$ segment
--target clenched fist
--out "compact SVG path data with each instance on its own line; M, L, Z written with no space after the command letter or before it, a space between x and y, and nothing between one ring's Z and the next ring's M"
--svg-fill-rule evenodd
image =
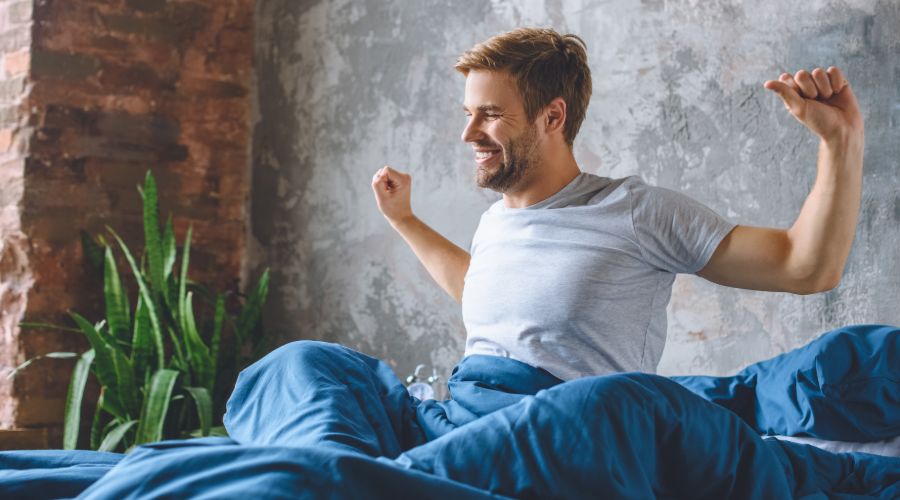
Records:
M401 221L413 215L410 202L411 192L411 176L397 171L389 166L385 166L374 174L372 181L372 186L378 207L387 220L393 224Z
M786 73L781 74L778 80L769 80L764 83L764 87L777 93L790 113L799 121L826 142L860 138L863 134L863 121L857 101L848 83L839 69L832 66L825 70L817 68L810 72L803 70L798 71L793 75Z

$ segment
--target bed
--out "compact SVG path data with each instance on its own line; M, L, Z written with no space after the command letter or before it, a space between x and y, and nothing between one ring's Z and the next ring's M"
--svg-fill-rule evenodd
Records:
M730 377L664 377L641 373L616 374L562 382L548 373L513 360L488 356L466 356L449 379L450 401L422 401L410 397L388 366L376 359L334 344L305 341L284 345L242 373L229 403L225 421L230 437L161 442L139 447L129 455L84 451L25 451L0 453L0 496L7 498L450 498L900 498L900 460L895 452L900 432L900 329L878 325L855 325L829 332L802 348L756 364ZM827 451L821 446L843 446L842 451L868 446L875 453Z

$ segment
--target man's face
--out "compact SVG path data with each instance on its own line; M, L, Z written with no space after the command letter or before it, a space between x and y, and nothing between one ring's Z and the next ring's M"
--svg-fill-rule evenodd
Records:
M464 108L469 121L462 134L462 141L472 144L477 165L476 182L481 187L504 193L516 187L540 161L538 146L538 131L536 123L528 122L522 101L514 81L506 72L490 71L469 71L466 81Z

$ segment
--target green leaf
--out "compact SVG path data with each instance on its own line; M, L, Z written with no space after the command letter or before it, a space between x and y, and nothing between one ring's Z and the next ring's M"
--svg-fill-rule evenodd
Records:
M101 438L101 430L103 426L103 419L104 394L105 390L102 388L98 399L94 414L90 431L90 448L95 450L99 447Z
M181 266L181 270L178 284L177 311L177 317L179 322L179 326L182 331L184 330L184 307L186 303L186 288L188 280L187 275L188 268L190 257L190 252L192 236L192 226L189 226L185 237L184 247L182 251Z
M26 368L36 361L45 358L65 359L78 357L80 354L69 352L53 352L33 357L20 364L7 374L7 378L10 379L14 378L18 373Z
M119 244L132 271L139 288L139 291L150 320L153 343L156 350L156 357L155 355L157 369L161 369L164 365L165 361L165 355L160 318L156 309L156 303L153 299L153 296L140 271L136 264L134 259L124 242L114 230L109 229Z
M215 426L210 428L208 436L213 437L229 437L228 433L224 426ZM202 429L195 429L189 432L189 436L195 438L204 437Z
M97 451L102 451L111 452L115 450L128 430L130 430L134 425L138 424L138 420L131 420L126 422L119 424L109 432L107 433L102 442L97 449Z
M135 440L136 445L162 440L162 432L168 410L173 389L179 373L173 370L161 369L155 372L151 379L149 387L146 393Z
M163 255L163 276L164 282L161 291L167 306L166 310L176 321L177 307L176 303L177 295L177 288L176 277L172 272L176 260L177 252L175 237L171 214L170 213L165 228L162 241Z
M143 201L143 216L145 247L145 255L147 255L149 265L150 289L154 292L151 296L155 299L165 291L164 257L160 229L157 190L155 181L152 173L149 169L145 177L144 187L140 191Z
M193 313L192 298L194 293L188 292L183 309L184 313L183 320L183 335L188 356L188 362L196 378L198 384L211 390L213 384L215 372L215 368L208 349L201 338L197 329Z
M87 258L92 268L98 271L98 272L103 269L103 253L100 246L92 238L87 231L81 229L80 233L82 248L84 254Z
M84 391L92 363L95 355L93 350L88 350L80 356L73 370L66 400L65 410L64 425L63 448L67 450L71 450L76 449L80 425L82 403Z
M98 331L95 326L77 313L71 311L70 314L87 337L95 353L94 372L102 386L107 387L106 402L112 412L119 418L137 412L136 387L134 383L132 366L122 351L114 344L108 342Z
M94 372L101 385L113 389L116 387L117 383L115 366L112 351L116 348L112 346L102 337L93 324L77 313L73 312L68 313L74 320L86 337L95 353Z
M189 372L189 366L182 347L181 346L181 341L174 330L172 328L168 328L168 332L175 352L175 357L170 361L170 366L176 366L180 371Z
M106 309L106 316L113 339L124 339L128 337L130 321L130 306L119 275L116 262L110 247L106 247L104 258L105 265L104 272L104 294Z
M177 250L172 218L171 213L167 220L162 238L163 260L163 266L164 276L166 279L170 276L175 263Z
M18 327L22 328L49 329L78 333L82 333L81 329L67 327L63 326L44 323L30 322L20 322Z
M210 393L205 387L185 387L185 389L190 395L194 401L203 436L208 436L213 416L213 405Z
M247 336L256 326L261 315L262 309L267 297L269 282L269 271L267 268L260 278L255 289L248 299L241 311L237 327L237 334L239 342L243 342Z
M145 379L153 360L154 353L153 344L152 326L149 314L149 309L144 306L143 299L139 294L135 314L134 329L132 343L132 354L131 358L135 372L141 382L145 382Z

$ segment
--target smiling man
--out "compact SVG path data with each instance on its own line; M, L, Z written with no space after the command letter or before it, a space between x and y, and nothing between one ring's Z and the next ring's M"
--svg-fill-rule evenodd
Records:
M611 179L580 171L571 148L586 112L591 93L591 77L583 40L547 29L522 28L493 37L461 55L455 68L466 77L464 109L469 119L461 139L473 147L477 185L502 193L503 197L483 214L468 254L417 219L410 208L411 177L386 166L376 173L371 184L380 210L411 247L437 283L461 304L467 333L466 354L487 354L512 358L543 369L564 380L621 371L655 372L666 340L666 307L676 273L693 273L720 284L749 289L812 293L828 290L838 284L853 240L859 207L863 157L863 123L855 97L839 69L800 71L763 84L780 96L789 112L820 138L817 180L792 228L780 229L735 225L683 194L647 185L637 177Z
M638 178L610 179L581 171L571 150L590 98L591 81L584 45L578 37L543 29L517 29L475 46L461 56L455 68L466 76L464 110L469 119L461 138L472 147L476 184L504 195L483 214L469 253L435 232L415 216L410 208L411 176L385 166L371 180L378 206L443 289L461 303L467 333L466 352L448 380L450 399L422 401L411 396L386 363L341 345L299 340L283 346L240 373L223 422L231 439L245 445L273 445L347 453L512 497L547 498L792 498L807 495L809 487L830 491L833 478L820 471L875 470L845 463L851 458L799 449L815 458L793 459L790 446L763 441L758 434L808 435L844 441L895 437L900 389L893 381L900 354L900 329L863 325L830 332L801 349L751 366L735 377L686 377L674 380L644 372L654 372L666 338L665 308L676 273L694 273L726 285L807 293L835 286L848 255L858 210L862 157L862 122L853 94L838 69L798 72L764 84L782 97L789 111L821 138L817 181L795 225L787 230L737 226L683 194L647 185ZM339 484L365 484L373 477L357 474ZM873 492L888 482L875 474Z

